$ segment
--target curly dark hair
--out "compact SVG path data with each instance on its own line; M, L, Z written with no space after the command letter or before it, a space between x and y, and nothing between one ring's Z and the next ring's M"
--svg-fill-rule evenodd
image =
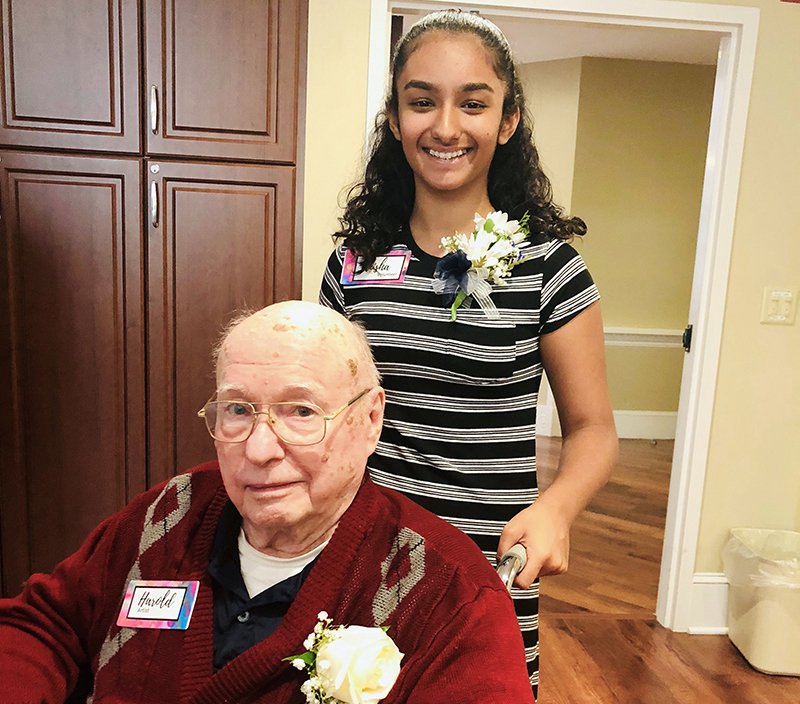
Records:
M366 269L395 243L398 232L411 218L415 195L414 174L405 157L402 146L390 130L388 115L398 113L397 78L425 34L434 31L471 34L478 37L492 57L494 70L506 87L503 104L503 115L512 115L519 109L520 120L515 132L505 144L497 144L488 175L488 197L494 207L507 213L511 219L520 219L527 211L531 239L535 242L557 239L568 240L586 233L585 221L577 217L565 217L562 209L553 202L550 181L540 167L539 156L532 137L532 121L526 107L522 86L508 41L496 25L476 13L457 10L446 10L427 15L411 27L398 42L391 61L391 87L375 123L364 178L349 188L345 210L340 220L341 229L333 238L343 239L346 247L360 255Z

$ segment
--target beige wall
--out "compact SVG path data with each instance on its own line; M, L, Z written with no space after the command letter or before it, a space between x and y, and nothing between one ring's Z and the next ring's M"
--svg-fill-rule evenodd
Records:
M796 51L800 28L800 5L769 0L704 0L718 4L736 4L761 7L759 39L736 218L729 283L698 546L697 571L720 572L720 552L732 525L762 526L800 530L800 325L786 327L759 325L761 292L765 286L778 285L800 291L800 119L800 52ZM328 234L335 221L336 197L356 167L361 141L359 135L364 123L369 1L310 0L309 85L305 207L304 296L313 300L329 243Z
M800 35L800 5L762 0L734 3L728 1L715 4L741 4L761 8L757 50L736 217L719 368L697 554L696 569L701 572L721 571L720 554L731 526L771 527L800 531L800 326L768 326L759 323L762 288L775 285L800 290L800 53L797 49Z
M361 169L363 148L365 139L370 0L309 0L308 72L303 217L303 299L316 301L326 261L333 246L331 234L338 229L339 201L342 190L357 178Z

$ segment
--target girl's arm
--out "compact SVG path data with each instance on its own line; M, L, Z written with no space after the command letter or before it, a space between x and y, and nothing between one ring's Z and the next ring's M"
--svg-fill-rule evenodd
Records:
M607 386L603 328L599 303L595 302L562 327L541 337L540 346L543 364L554 395L562 430L562 447L557 475L551 486L541 494L535 503L515 516L505 527L500 539L498 555L517 542L525 545L528 556L527 567L517 576L516 585L528 588L538 576L561 573L567 569L569 558L569 531L574 520L600 488L606 483L617 460L618 444Z

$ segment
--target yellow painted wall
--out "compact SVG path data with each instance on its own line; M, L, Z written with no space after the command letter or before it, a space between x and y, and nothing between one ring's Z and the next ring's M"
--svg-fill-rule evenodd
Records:
M638 411L677 412L684 353L683 348L611 346L606 345L608 383L614 411Z
M553 187L554 200L569 213L571 207L581 78L581 58L559 60L520 65L520 76L534 124L534 140L539 152L540 162Z
M796 46L800 31L800 5L771 0L703 0L710 3L761 7L759 39L735 225L731 266L709 452L696 567L699 572L721 572L720 552L732 525L764 526L800 530L800 326L774 327L758 324L762 288L776 284L800 291L800 125L800 57ZM310 16L304 261L304 296L313 300L329 244L328 233L335 223L336 198L341 187L350 181L360 152L364 122L369 0L311 0ZM328 128L335 120L339 134Z
M661 62L584 58L582 62L572 210L587 222L589 231L579 247L601 292L605 327L683 329L687 323L715 72L714 67ZM609 389L614 410L677 412L684 351L676 348L608 347L607 354Z
M586 58L528 64L520 69L534 119L535 139L546 171L553 181L555 201L586 220L590 228L585 240L573 243L586 259L602 293L606 327L682 329L687 321L714 76L714 67L651 62ZM614 410L677 412L684 352L676 348L608 347L607 352L609 385Z
M604 323L608 327L683 329L687 323L715 71L713 67L660 62L586 58L582 62L580 101L572 209L588 223L589 231L580 249L603 295Z
M325 264L333 245L330 235L338 229L339 201L342 190L357 179L362 167L362 156L365 139L370 0L309 0L308 70L303 217L303 299L316 301Z
M534 136L542 167L552 184L554 199L568 213L571 207L580 87L581 58L532 63L519 66L520 77L530 112L533 118ZM545 374L540 389L538 400L539 406L556 406ZM560 427L554 427L551 432L560 435Z

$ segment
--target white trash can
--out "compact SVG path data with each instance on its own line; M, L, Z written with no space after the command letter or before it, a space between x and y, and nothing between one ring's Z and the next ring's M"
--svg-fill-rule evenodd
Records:
M742 528L733 528L723 554L724 571L730 585L728 603L729 638L754 668L766 673L800 676L800 533L790 531Z

